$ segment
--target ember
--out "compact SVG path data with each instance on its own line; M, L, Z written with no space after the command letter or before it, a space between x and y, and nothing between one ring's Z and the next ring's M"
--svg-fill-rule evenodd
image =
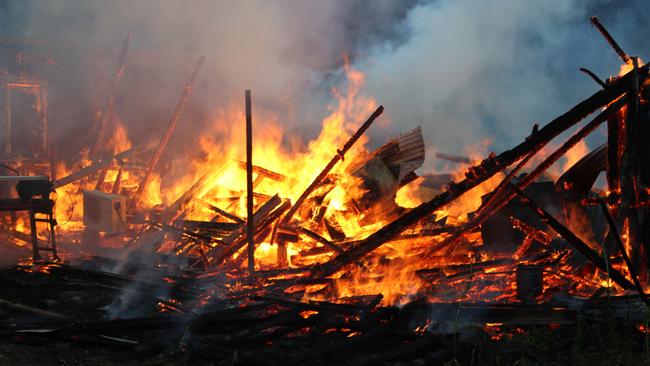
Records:
M363 92L367 76L345 57L344 82L331 91L333 101L316 137L306 143L264 113L257 114L255 93L246 89L245 99L225 106L204 127L191 157L175 151L174 141L187 118L197 118L192 105L201 95L203 81L212 78L205 55L186 63L185 83L176 87L181 91L165 128L147 132L156 139L150 144L128 135L128 124L119 117L120 97L129 93L123 86L138 35L129 33L112 57L116 60L90 142L73 160L57 158L67 147L49 145L52 126L47 118L47 83L26 71L4 76L7 105L0 183L2 220L1 247L20 253L21 260L3 271L1 308L8 310L2 318L3 337L17 343L53 342L62 364L70 364L72 344L125 350L149 357L164 348L164 357L186 364L211 362L251 364L383 364L395 362L440 363L458 358L459 350L479 359L471 340L482 337L487 342L516 342L539 331L564 332L570 327L616 320L625 332L646 335L650 260L650 149L643 143L650 130L650 66L625 53L595 16L591 20L624 63L619 74L604 81L587 69L580 69L599 83L599 90L547 124L534 125L524 141L499 154L489 152L487 139L457 155L435 152L451 168L443 173L421 173L429 149L422 126L404 131L372 149L368 134L386 119L383 105ZM24 129L12 116L11 96L18 93L29 95L36 118ZM584 139L606 124L606 142L592 151Z

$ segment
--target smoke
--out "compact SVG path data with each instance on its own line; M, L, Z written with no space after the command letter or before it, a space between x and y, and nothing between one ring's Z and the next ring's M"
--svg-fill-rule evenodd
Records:
M26 42L4 42L4 48L56 59L56 66L28 62L18 66L39 75L49 83L51 129L62 156L72 161L82 148L92 144L96 126L108 93L119 49L127 32L133 33L132 47L127 59L127 67L115 100L115 118L126 125L129 136L138 143L147 143L158 139L167 123L196 59L202 54L207 56L207 62L199 75L194 92L163 160L188 150L188 146L195 146L199 135L211 132L205 129L219 109L236 103L243 106L243 90L253 89L254 111L258 121L269 115L277 116L287 127L294 127L307 139L317 134L320 119L325 115L331 88L341 81L343 58L348 57L353 63L378 44L397 46L405 42L410 34L403 22L411 8L424 1L357 0L353 1L303 2L298 0L229 2L202 1L182 2L144 0L140 1L62 0L53 1L20 0L4 2L0 8L0 31L6 35L26 37ZM10 53L7 62L13 61Z
M71 0L44 1L4 1L0 7L0 32L42 42L2 43L2 48L53 57L57 63L49 66L26 62L19 66L44 75L50 86L50 122L55 142L64 158L75 159L74 154L93 142L96 124L108 92L120 45L127 32L133 32L132 49L128 57L126 72L115 101L115 116L124 124L133 141L143 144L159 139L196 59L203 53L208 57L189 104L163 160L191 151L219 110L234 104L243 105L243 89L253 89L254 111L257 122L271 116L306 141L315 136L331 98L331 89L344 81L342 66L345 57L368 77L365 92L386 106L386 116L369 132L377 146L388 137L421 124L430 150L462 154L464 145L493 140L493 150L500 151L527 136L533 123L551 119L597 89L597 85L576 70L580 67L589 67L603 78L618 73L619 60L589 23L588 16L597 14L628 53L645 55L650 7L642 1L584 0L520 1L436 0L369 0L309 2L295 0L230 2L198 1L191 2ZM424 171L436 166L430 153Z
M523 140L530 132L535 121L542 124L561 114L599 89L598 85L577 70L581 67L589 68L602 78L618 74L621 61L589 21L590 16L597 15L610 31L624 50L647 61L650 42L645 36L650 28L648 16L650 6L640 1L597 1L567 0L537 1L503 0L493 1L462 0L458 1L440 1L416 7L409 13L406 23L413 33L409 40L395 49L378 49L357 66L367 72L368 85L365 91L384 104L392 123L386 133L394 133L421 124L429 148L425 170L433 168L437 164L431 152L463 153L465 146L487 139L492 141L491 150L500 152ZM604 135L596 133L589 141L590 148L604 142Z

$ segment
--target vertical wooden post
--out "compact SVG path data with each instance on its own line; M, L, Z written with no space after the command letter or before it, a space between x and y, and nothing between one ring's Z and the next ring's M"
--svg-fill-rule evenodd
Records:
M250 90L245 90L245 97L246 119L246 155L247 187L247 235L248 245L247 249L248 257L248 268L249 274L254 274L254 255L255 247L253 211L253 183L252 144L252 119L251 96Z

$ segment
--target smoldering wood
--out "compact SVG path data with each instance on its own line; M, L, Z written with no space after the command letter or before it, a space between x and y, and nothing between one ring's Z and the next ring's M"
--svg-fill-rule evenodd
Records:
M148 148L131 148L99 162L94 163L87 167L79 170L53 182L53 188L55 189L60 188L95 173L104 168L111 165L113 160L119 160L138 155L144 153L150 149Z
M572 246L583 255L602 272L608 274L613 281L623 289L633 289L634 285L617 270L608 265L602 257L592 249L570 230L563 225L545 210L533 201L520 190L515 188L516 193L519 195L523 203L530 207L532 211L539 215L542 220L546 223Z
M552 121L512 149L505 152L498 156L491 156L476 166L471 168L466 174L466 179L457 183L450 184L449 189L430 200L414 208L369 236L354 247L336 257L330 262L323 265L322 269L313 273L312 277L327 276L337 271L343 266L357 260L416 223L423 217L430 214L486 180L505 168L565 131L596 110L614 101L627 91L629 83L633 81L634 77L631 73L627 73L612 83L610 87L599 91L577 105L570 110ZM640 82L646 81L648 69L645 64L640 75ZM611 106L606 111L612 111ZM602 112L602 116L609 117Z
M223 239L224 244L224 248L219 248L217 253L210 253L215 255L213 262L214 266L220 264L228 257L236 252L245 242L246 225L240 224L238 229L233 231L231 234ZM259 227L259 221L260 221L271 213L281 202L281 200L277 194L264 203L253 215L253 220L258 221L256 227ZM210 252L213 252L218 249L214 249Z
M252 151L253 147L252 138L252 117L251 94L250 90L245 90L245 97L246 121L246 176L247 192L246 196L247 208L247 220L246 225L248 245L247 249L248 259L248 270L249 274L253 273L255 269L254 257L255 247L255 223L253 217L254 204L253 201L253 174Z
M627 251L616 226L616 224L604 200L600 199L599 198L598 203L601 208L602 209L618 248L618 250L622 257L629 271L636 289L643 301L650 307L650 301L645 293L641 284L635 267L629 257Z

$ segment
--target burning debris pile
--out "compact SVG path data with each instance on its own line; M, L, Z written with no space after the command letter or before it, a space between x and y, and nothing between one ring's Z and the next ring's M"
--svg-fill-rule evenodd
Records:
M399 360L441 362L455 356L447 352L458 344L454 335L463 323L512 326L575 324L578 313L600 321L612 315L643 325L646 315L650 233L650 150L642 143L649 135L649 66L623 52L594 17L593 21L625 62L622 74L603 81L585 69L603 88L544 126L535 126L522 143L498 155L493 153L481 160L437 154L460 165L457 173L417 176L425 158L425 145L420 128L408 131L372 151L366 151L364 134L383 113L383 107L356 94L363 75L348 67L351 90L337 93L339 105L324 122L320 136L309 144L308 152L289 154L267 141L253 141L251 129L266 127L253 121L251 93L246 92L246 140L230 141L236 147L225 154L208 140L202 142L218 154L196 163L194 173L161 192L160 159L175 131L205 58L199 58L157 145L133 147L117 124L113 138L108 131L131 38L125 39L94 143L76 170L52 163L46 173L40 144L33 145L32 159L19 158L9 143L3 166L17 173L2 176L3 182L15 182L15 193L4 185L2 245L20 251L31 247L31 261L4 271L2 307L10 311L3 321L3 335L16 341L54 341L61 359L69 359L69 343L84 343L154 354L162 347L189 363L220 359L225 363L331 364L346 361L356 364L378 364ZM607 141L554 177L548 170L602 124L607 124ZM593 114L597 114L553 151L549 143ZM593 186L602 172L606 173L607 191ZM364 121L350 134L349 120ZM23 287L38 287L38 297Z

